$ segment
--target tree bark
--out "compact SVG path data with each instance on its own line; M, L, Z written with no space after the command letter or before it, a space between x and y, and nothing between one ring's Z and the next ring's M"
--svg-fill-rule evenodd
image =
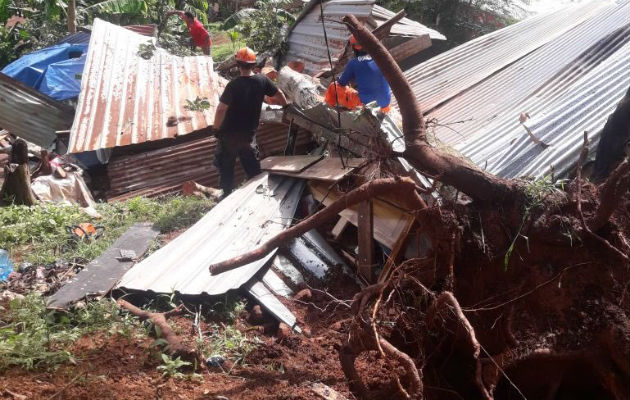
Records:
M0 205L9 204L24 205L31 206L36 203L36 199L31 189L31 181L30 172L28 164L28 150L26 142L22 139L18 139L13 143L10 158L10 163L4 167L4 181L0 191Z
M309 109L322 103L323 99L317 85L313 82L309 76L300 73L285 65L279 72L277 82L278 86L295 104L304 109Z
M68 28L68 32L72 34L72 33L76 33L76 0L68 0L67 7Z
M201 362L200 356L197 350L182 343L181 338L175 334L166 320L171 316L182 313L182 306L168 312L162 313L155 313L143 310L120 298L117 303L121 307L142 320L149 320L159 329L161 337L168 343L166 351L173 357L180 357L185 360L192 362L196 361Z
M383 45L353 16L349 15L343 19L362 46L372 57L389 83L393 93L398 102L403 121L403 130L406 146L403 156L411 165L422 173L435 177L445 184L452 186L479 202L493 204L515 201L519 202L523 197L523 190L517 182L498 178L466 163L462 160L438 149L432 147L427 141L425 124L419 104L408 82L399 67Z
M603 182L617 164L623 160L625 149L630 140L630 87L625 95L618 104L616 109L609 117L602 131L596 154L594 169L591 179L594 182Z

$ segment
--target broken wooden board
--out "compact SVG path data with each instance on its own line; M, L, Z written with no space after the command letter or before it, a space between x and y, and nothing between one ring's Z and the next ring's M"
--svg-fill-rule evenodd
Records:
M394 205L395 201L384 201L384 199L373 199L373 217L374 239L391 249L394 247L399 238L407 232L414 219L413 215ZM339 198L340 194L334 189L329 190L327 184L311 180L308 184L312 194L315 199L327 206ZM355 205L340 212L341 216L346 219L355 226L358 226L358 206Z
M153 228L151 223L135 223L121 237L100 256L88 264L84 269L49 298L47 302L47 307L59 309L68 307L69 305L86 297L103 296L113 288L120 279L133 265L134 261L123 261L120 254L132 251L138 256L144 255L159 232Z
M308 167L300 172L294 173L279 171L275 171L272 173L302 179L311 179L316 180L331 181L335 182L340 180L348 174L365 163L365 159L361 158L346 158L342 159L338 157L328 157Z
M247 291L263 308L280 321L285 323L295 331L301 334L301 330L297 325L297 321L295 316L285 305L281 303L269 289L261 282L255 278L247 283L244 287Z
M209 271L210 265L242 254L267 241L284 230L291 224L304 187L304 181L278 176L271 176L265 172L248 181L245 185L232 193L220 202L192 227L128 271L122 279L119 287L133 290L150 291L158 293L170 293L174 291L183 294L196 295L204 293L211 295L223 294L229 290L238 288L246 283L274 257L275 249L261 259L235 269L216 275L211 275Z
M297 173L302 171L323 158L321 155L316 156L302 155L297 156L273 156L265 158L261 162L261 169L276 173L282 172L293 173Z

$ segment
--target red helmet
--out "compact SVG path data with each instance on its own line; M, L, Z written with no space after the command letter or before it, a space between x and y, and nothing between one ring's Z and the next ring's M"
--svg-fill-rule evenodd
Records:
M349 41L353 48L353 49L358 50L362 50L362 47L358 42L354 35L351 35L350 39Z
M256 53L251 49L247 47L246 47L239 49L236 53L235 57L236 61L244 62L245 63L252 64L256 63Z

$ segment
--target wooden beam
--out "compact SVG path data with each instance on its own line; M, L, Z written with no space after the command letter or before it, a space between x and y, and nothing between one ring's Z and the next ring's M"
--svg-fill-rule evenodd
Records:
M342 235L344 230L345 230L349 223L349 222L346 218L342 217L340 217L340 218L336 224L333 228L331 232L332 235L335 240L338 240L341 235Z
M373 282L374 251L373 232L373 205L371 200L359 203L358 228L359 266L358 273L369 282Z

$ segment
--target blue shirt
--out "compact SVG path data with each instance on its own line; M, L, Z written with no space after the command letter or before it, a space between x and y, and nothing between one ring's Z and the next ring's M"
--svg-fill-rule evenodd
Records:
M391 99L391 93L389 85L378 67L370 56L361 56L350 60L338 81L340 85L345 86L354 79L356 83L360 99L363 104L367 104L375 100L379 107L383 108L389 106Z

